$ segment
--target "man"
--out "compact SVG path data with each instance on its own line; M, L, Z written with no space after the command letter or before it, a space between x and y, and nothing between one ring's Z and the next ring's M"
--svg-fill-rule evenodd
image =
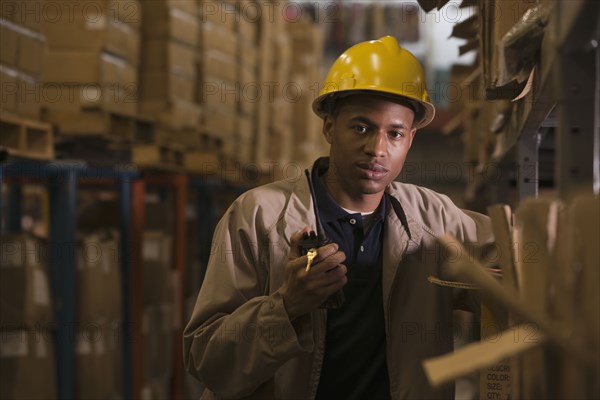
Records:
M323 120L323 133L330 146L330 157L317 160L310 174L321 224L331 243L319 248L312 263L298 251L299 241L308 230L316 229L315 209L307 180L277 182L245 192L228 210L215 231L212 254L194 311L184 334L184 352L187 369L207 386L205 398L351 399L454 398L454 387L431 388L420 365L424 359L453 351L452 311L460 299L472 299L428 282L429 275L441 276L441 262L435 237L449 231L464 242L483 243L492 241L490 225L485 216L458 209L447 197L420 187L393 182L400 172L417 130L433 120L434 108L429 101L420 63L390 36L356 45L340 56L329 72L324 87L312 107ZM342 289L346 301L337 310L319 307L330 297Z

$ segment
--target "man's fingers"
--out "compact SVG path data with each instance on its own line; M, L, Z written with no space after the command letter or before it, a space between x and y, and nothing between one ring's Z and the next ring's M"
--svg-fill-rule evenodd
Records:
M314 262L317 263L336 253L339 249L339 245L336 243L330 243L317 249L317 255L315 258Z
M346 259L345 253L341 251L337 251L324 258L316 259L312 266L311 271L315 274L323 273L328 271L343 263Z
M302 238L302 236L310 231L310 227L306 226L304 229L296 232L290 237L290 246L291 244L290 252L288 258L290 259L294 259L300 257L299 250L299 243Z

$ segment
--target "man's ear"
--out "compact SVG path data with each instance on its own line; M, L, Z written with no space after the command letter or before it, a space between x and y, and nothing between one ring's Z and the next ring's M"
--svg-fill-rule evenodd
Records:
M410 140L409 145L409 150L411 146L417 130L417 128L412 128L412 129L409 135Z
M322 132L326 140L329 144L332 144L333 138L334 121L333 117L329 114L328 114L324 116Z

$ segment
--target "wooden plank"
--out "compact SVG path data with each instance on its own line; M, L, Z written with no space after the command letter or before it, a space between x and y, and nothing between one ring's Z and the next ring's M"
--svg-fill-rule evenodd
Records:
M550 267L552 260L551 250L556 240L556 221L558 209L558 203L549 199L530 199L523 202L515 214L515 223L514 227L516 250L515 264L519 285L519 298L520 302L529 306L531 310L542 318L548 318L548 294L547 289L551 283L549 279ZM516 398L544 398L548 396L544 377L547 372L546 368L552 368L546 362L546 355L543 349L536 349L526 354L522 355L520 359L521 375L522 380L520 387L521 391Z

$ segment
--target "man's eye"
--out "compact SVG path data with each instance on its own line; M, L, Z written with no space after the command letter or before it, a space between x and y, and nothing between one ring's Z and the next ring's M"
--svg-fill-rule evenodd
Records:
M403 137L404 137L404 133L401 131L391 131L388 135L394 139L399 139Z
M366 126L358 125L356 126L354 126L353 129L356 133L360 134L364 134L367 133L368 129Z

